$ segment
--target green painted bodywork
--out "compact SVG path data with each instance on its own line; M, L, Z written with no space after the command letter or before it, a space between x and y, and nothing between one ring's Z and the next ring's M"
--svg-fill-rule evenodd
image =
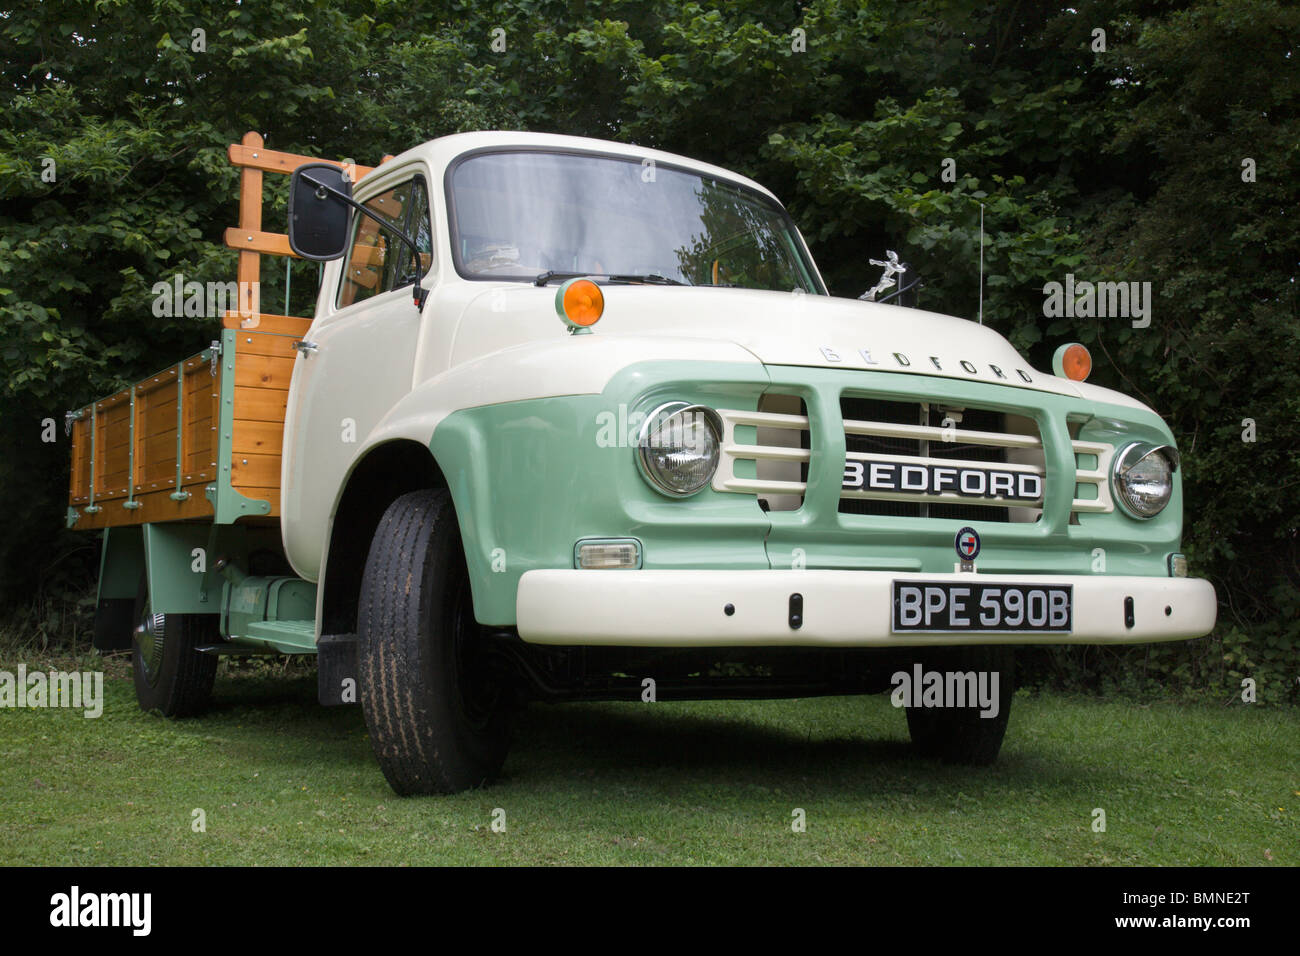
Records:
M246 550L242 538L243 529L228 528L223 535L215 525L182 523L152 523L141 526L151 608L156 613L219 613L221 597L221 579L211 569L214 562L214 546L226 549L237 546L241 552ZM198 564L199 556L194 553L197 548L202 550L202 562Z
M234 393L238 330L226 329L222 331L220 359L223 373L220 378L218 449L219 470L215 481L205 489L206 497L213 503L216 524L232 524L238 519L247 515L263 515L271 513L271 505L268 501L248 498L235 490L231 483L231 462L233 454Z
M1036 390L934 377L770 366L772 392L797 394L806 402L812 424L814 457L803 507L795 512L772 512L768 551L774 568L791 568L796 547L802 549L807 568L871 569L952 572L956 559L953 542L958 527L969 524L983 539L978 568L985 573L1024 573L1093 574L1094 548L1104 548L1106 574L1166 576L1166 554L1178 550L1181 533L1181 478L1176 476L1172 501L1158 517L1138 522L1116 511L1108 514L1079 514L1079 524L1070 525L1076 466L1067 420L1082 421L1079 439L1117 444L1134 439L1173 444L1173 436L1158 415L1129 407L1104 405ZM838 398L843 390L896 401L943 400L1034 418L1042 435L1047 472L1044 513L1037 523L1012 523L838 514L842 478L837 469L815 467L819 454L843 461L845 445Z
M185 364L183 360L176 365L176 452L175 489L169 496L172 500L183 501L188 499L191 493L184 490L183 483L185 408L185 383L184 378Z
M721 407L753 408L766 385L762 366L697 362L638 363L616 374L602 394L558 397L460 410L440 422L430 445L449 485L465 545L477 619L483 624L505 626L515 623L515 596L520 575L531 568L573 568L575 541L585 537L634 537L641 541L643 568L766 569L769 565L763 542L769 523L752 497L704 491L687 500L670 499L652 490L640 475L633 458L636 429L627 416L672 399ZM493 572L493 551L503 551L504 569Z
M139 588L140 577L145 567L141 527L103 528L97 600L102 601L109 599L135 599Z
M951 572L956 560L952 541L960 524L975 526L982 538L981 572L1093 574L1095 548L1105 549L1105 574L1167 576L1167 554L1179 550L1182 504L1181 479L1176 472L1172 502L1157 518L1139 522L1119 512L1080 515L1078 524L1069 524L1076 466L1067 421L1081 423L1079 439L1118 444L1129 439L1174 444L1167 426L1152 412L1016 387L918 375L842 369L679 361L638 363L614 375L602 394L565 396L464 409L448 416L437 427L429 445L447 480L461 527L478 620L485 625L513 626L519 576L534 568L573 568L575 542L584 537L631 537L641 541L643 568L728 569L791 568L799 548L806 568ZM844 392L900 401L949 401L1033 417L1043 438L1048 474L1044 515L1034 524L851 515L838 513L845 445L839 401ZM669 400L742 410L754 410L764 391L801 396L810 416L812 458L804 504L798 511L764 513L753 495L716 492L710 487L687 499L670 499L650 489L635 465L636 415Z
M316 585L295 577L246 576L236 569L248 568L253 552L280 550L279 529L246 526L190 523L160 523L115 530L106 538L105 569L101 574L101 595L109 581L116 592L123 589L128 572L118 567L147 569L151 610L156 613L220 614L220 634L232 642L276 653L315 653L314 632ZM136 533L136 547L142 551L140 563L131 565L129 532ZM230 569L224 576L217 566L218 559L225 558ZM129 590L134 597L139 572Z
M279 653L315 653L314 622L316 603L316 585L298 578L288 577L245 577L237 581L226 581L223 591L221 633L228 639L243 645L258 647Z
M236 566L247 567L250 553L259 550L279 550L279 529L203 523L168 522L144 524L139 529L143 539L143 553L152 611L165 613L219 614L222 610L222 596L225 580L216 568L217 559L223 557ZM113 529L114 535L128 529ZM195 550L202 549L201 561Z
M137 417L136 409L137 401L137 386L133 384L130 388L129 393L128 435L127 451L128 459L128 470L127 498L122 507L129 510L135 510L141 508L141 503L135 500L136 476L135 460L136 444L135 432Z
M253 623L249 625L247 634L240 637L236 642L242 645L260 647L270 652L288 654L317 654L314 618L279 621L269 621Z

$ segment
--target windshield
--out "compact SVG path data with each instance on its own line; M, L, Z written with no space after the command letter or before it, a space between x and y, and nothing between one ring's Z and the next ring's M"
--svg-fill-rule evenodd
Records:
M692 285L714 285L785 291L819 292L789 217L777 204L749 189L694 173L630 159L574 153L514 151L471 155L454 167L448 186L457 271L468 278L533 279L546 272L652 278Z

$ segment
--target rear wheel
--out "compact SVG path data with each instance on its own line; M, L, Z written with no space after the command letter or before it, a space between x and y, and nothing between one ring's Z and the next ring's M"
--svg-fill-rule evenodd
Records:
M455 792L487 784L500 772L508 747L508 711L504 689L484 664L460 536L450 498L445 490L421 490L400 497L387 508L373 538L362 581L358 623L358 693L376 757L390 786L401 795Z
M975 674L976 686L986 687L990 693L987 709L977 704L960 707L951 706L952 701L945 701L949 706L908 706L906 712L908 726L914 749L921 756L937 758L949 763L972 765L990 765L996 761L1005 735L1014 689L1014 652L1011 646L969 646L926 649L916 657L924 672ZM996 674L996 689L993 683Z
M132 641L132 661L137 699L142 710L160 712L167 717L195 716L205 711L210 703L217 666L216 657L197 652L196 648L219 641L218 615L166 614L153 612L146 582L142 579L136 601L135 626Z

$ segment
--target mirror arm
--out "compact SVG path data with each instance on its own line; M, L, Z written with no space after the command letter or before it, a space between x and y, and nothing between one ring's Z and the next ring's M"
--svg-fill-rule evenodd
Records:
M395 228L376 214L344 193L303 173L302 179L317 188L318 192L324 191L373 220L382 227L395 234L410 248L418 268L420 261L420 253L415 243L404 231ZM421 286L418 273L414 283L413 299L417 309L421 311L427 298L429 291Z

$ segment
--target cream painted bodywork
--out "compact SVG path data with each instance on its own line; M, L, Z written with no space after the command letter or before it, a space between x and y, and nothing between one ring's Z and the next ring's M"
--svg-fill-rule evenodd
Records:
M660 162L743 185L776 199L758 184L722 169L655 150L588 139L544 134L493 132L447 136L407 151L366 176L353 191L361 202L419 172L428 181L435 256L421 284L431 292L422 315L416 313L408 287L339 310L334 304L343 261L326 263L315 318L306 338L319 346L314 355L297 357L288 400L282 461L282 530L286 553L296 573L313 582L321 577L334 514L348 476L369 450L389 440L406 439L427 446L439 421L458 409L535 398L600 392L617 372L633 363L654 360L704 360L759 364L848 368L971 379L1051 392L1141 409L1144 405L1122 394L1037 372L997 332L969 321L929 312L818 295L719 288L607 285L605 314L591 335L570 336L554 312L555 285L540 289L529 283L466 280L453 267L444 183L447 164L468 151L491 147L566 148ZM349 421L356 441L344 441Z
M523 640L535 644L658 646L804 646L877 647L953 644L953 633L891 632L892 585L895 581L1026 584L1026 576L961 573L942 575L891 571L801 570L736 571L662 570L547 570L530 570L521 576L517 600L518 631ZM1191 638L1210 633L1216 620L1217 606L1213 585L1200 579L1154 577L1034 575L1034 585L1069 584L1073 589L1073 630L1068 634L985 632L963 636L983 644L1141 643ZM797 630L787 624L789 595L802 594L803 622ZM1135 626L1124 624L1124 600L1133 598Z

